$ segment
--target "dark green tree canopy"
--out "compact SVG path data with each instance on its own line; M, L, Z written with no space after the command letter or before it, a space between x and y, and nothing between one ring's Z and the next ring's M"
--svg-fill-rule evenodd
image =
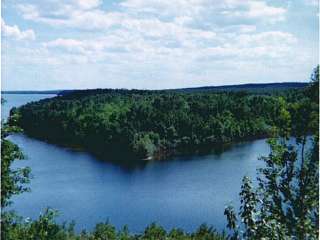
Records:
M272 126L282 124L294 124L301 120L289 119L289 113L299 107L300 99L306 96L305 90L292 90L272 92L265 94L260 94L244 92L217 92L183 93L168 91L115 90L90 90L76 91L57 97L27 104L11 111L10 123L23 128L27 134L61 144L81 147L103 158L122 154L135 158L160 158L170 154L210 150L214 146L236 141L259 138L269 136Z

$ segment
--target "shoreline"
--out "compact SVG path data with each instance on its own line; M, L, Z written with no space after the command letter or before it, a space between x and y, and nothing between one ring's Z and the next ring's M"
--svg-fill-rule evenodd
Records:
M217 143L210 145L202 145L182 150L179 148L163 148L158 151L157 150L153 156L147 156L143 158L137 158L134 154L130 154L126 151L120 152L110 152L110 155L98 153L78 144L70 144L56 141L46 138L32 135L23 130L20 134L24 135L29 138L37 140L53 145L73 151L78 152L82 152L90 154L100 160L105 161L116 163L121 163L128 162L133 163L157 161L169 161L175 157L190 156L195 156L208 155L212 153L218 154L224 152L234 145L247 142L269 138L271 134L265 134L260 136L252 137L247 137L239 139L239 140L222 143ZM125 158L125 160L121 159Z

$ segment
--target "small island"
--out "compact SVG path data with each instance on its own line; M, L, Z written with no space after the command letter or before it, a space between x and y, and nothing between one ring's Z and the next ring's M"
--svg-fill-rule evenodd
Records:
M306 84L284 87L283 84L263 85L257 84L253 87L211 88L201 88L153 91L149 90L104 89L86 90L79 90L62 92L56 97L26 104L19 108L11 109L10 124L20 126L28 135L62 145L84 149L104 159L116 156L120 159L161 159L170 155L185 153L195 153L208 150L228 143L251 139L266 137L272 132L272 127L288 120L288 112L294 114L294 105L305 98L309 88ZM292 118L292 125L297 120Z

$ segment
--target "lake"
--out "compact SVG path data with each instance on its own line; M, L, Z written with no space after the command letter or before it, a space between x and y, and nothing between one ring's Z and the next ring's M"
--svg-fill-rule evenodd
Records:
M258 160L259 156L268 154L270 150L264 139L234 144L222 152L207 155L183 156L173 158L167 161L151 161L131 166L116 165L110 162L102 161L87 153L65 148L27 137L22 134L14 134L8 138L18 145L27 157L27 160L15 162L14 167L28 166L32 168L31 191L14 197L14 203L11 207L24 217L36 218L46 207L51 207L61 212L58 218L59 222L75 220L77 231L84 228L91 230L96 223L108 220L118 228L127 225L132 232L140 232L149 224L153 222L160 224L167 229L178 227L188 231L194 231L202 222L213 226L220 231L225 229L226 219L223 214L225 206L231 202L238 208L239 204L239 192L243 175L255 176L257 167L263 164ZM26 94L4 94L3 96L7 101L2 108L2 118L6 118L11 107L48 97L52 97L54 95Z

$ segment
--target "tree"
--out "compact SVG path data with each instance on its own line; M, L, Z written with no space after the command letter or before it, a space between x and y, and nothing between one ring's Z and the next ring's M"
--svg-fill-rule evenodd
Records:
M263 237L267 239L317 239L318 233L318 149L318 137L315 135L313 145L306 157L304 163L298 156L299 150L292 146L284 142L273 139L269 141L272 150L269 156L262 158L266 166L260 169L257 179L258 187L254 188L249 178L244 177L240 194L241 200L241 205L239 215L241 219L242 223L238 223L235 211L230 206L224 210L227 216L228 226L233 232L231 239L260 239Z
M12 169L11 166L14 160L23 159L24 157L18 146L5 138L11 133L20 131L20 129L16 127L11 127L6 123L2 123L1 136L1 239L6 239L4 238L8 225L7 223L11 221L15 216L14 214L5 212L4 208L8 206L12 203L10 199L14 195L22 193L30 189L24 185L29 182L30 169L28 167L15 169ZM2 104L6 101L1 100Z
M10 199L12 195L19 194L29 190L29 188L25 187L25 184L29 182L30 170L28 167L15 169L11 169L11 165L14 160L20 159L20 160L24 158L24 156L17 145L6 139L7 136L11 133L21 131L15 127L10 127L6 124L2 124L1 135L1 207L2 209L7 206L11 204Z
M266 157L261 158L264 162L266 166L258 170L257 182L258 186L254 187L248 177L244 177L240 194L241 202L239 216L231 206L225 208L225 213L228 223L227 227L232 231L229 239L318 239L319 229L319 177L318 173L319 169L319 137L317 117L319 113L318 110L318 100L312 97L319 94L314 92L310 95L306 94L305 98L299 102L287 107L283 102L279 112L280 117L277 123L276 130L276 135L268 141L271 148L271 153ZM296 146L290 143L289 135L296 136ZM290 128L290 119L299 120ZM314 84L319 80L314 80L310 88L314 88ZM288 108L290 108L291 116L289 113ZM238 215L241 219L236 219Z

